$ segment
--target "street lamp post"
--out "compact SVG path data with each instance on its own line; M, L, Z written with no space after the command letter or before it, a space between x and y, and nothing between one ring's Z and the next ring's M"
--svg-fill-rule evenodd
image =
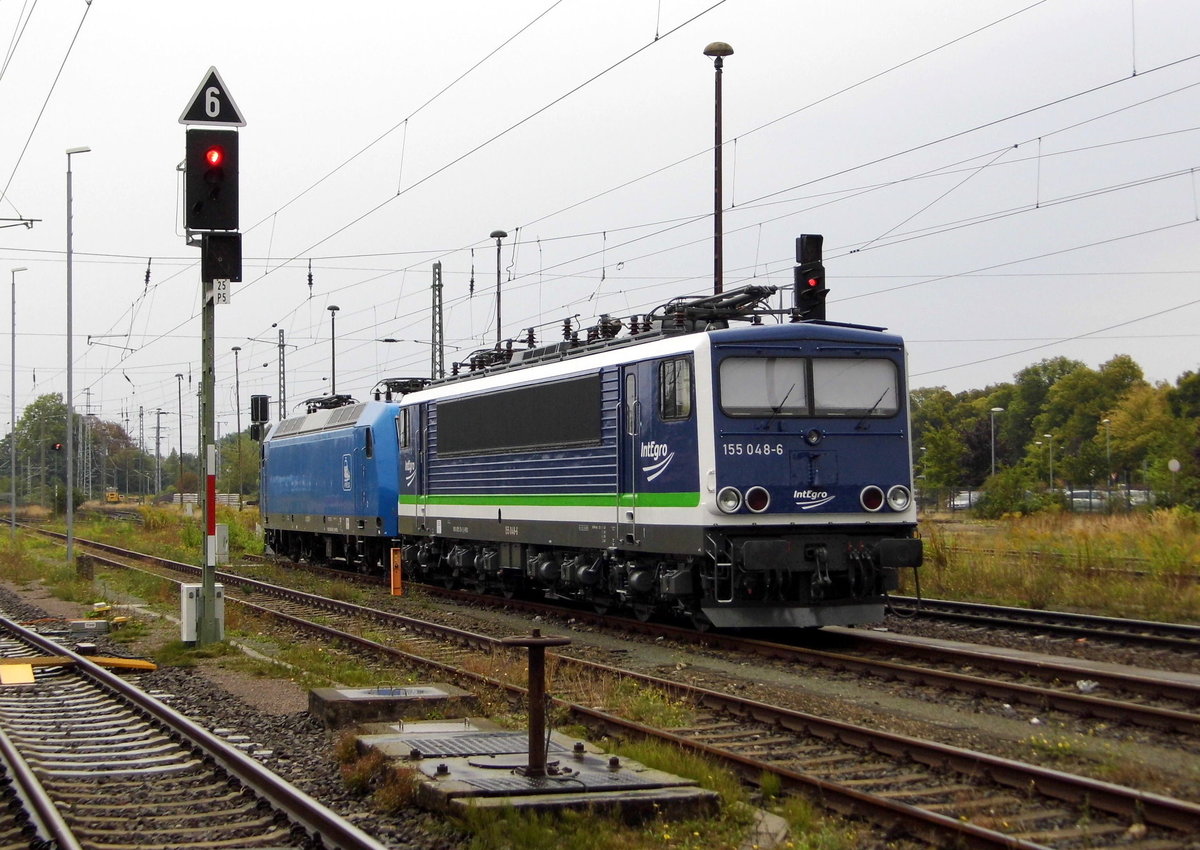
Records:
M496 338L497 348L498 350L501 342L501 240L509 235L504 230L495 230L489 235L496 240Z
M1048 433L1043 435L1047 439L1049 447L1049 488L1052 492L1054 488L1053 463L1053 457L1054 435Z
M242 510L242 448L241 444L242 430L240 414L240 371L239 360L240 346L233 346L232 350L235 356L235 392L237 435L237 472L236 479L238 490L238 503L239 511Z
M331 316L331 395L336 395L336 329L335 321L336 313L340 308L336 305L331 305L327 307Z
M1111 456L1110 429L1111 419L1105 418L1101 422L1105 426L1106 462L1106 502L1111 503L1111 484L1112 480L1111 467ZM1106 505L1106 509L1111 510L1111 508Z
M12 293L11 308L11 349L10 364L11 390L10 409L11 421L10 444L11 520L10 539L15 542L16 512L16 412L16 380L15 371L16 349L15 338L16 332L15 309L16 305L15 290L15 276L17 272L26 271L26 267L11 268Z
M991 429L991 475L994 476L996 472L995 447L995 413L1005 412L1003 407L994 407L990 409Z
M66 458L66 560L69 566L74 564L74 510L73 487L74 482L73 455L74 448L73 429L74 410L73 405L73 349L72 288L73 232L73 209L71 156L91 151L90 147L82 146L67 149L66 195L67 207L66 232L66 365L67 401Z
M723 141L722 134L722 73L724 57L734 54L733 48L725 42L712 42L704 50L704 55L714 59L715 77L715 123L714 160L714 294L721 294L723 290L723 271L722 182Z
M183 377L182 373L176 373L175 376L177 380L177 401L179 434L178 473L176 487L180 497L180 505L182 509L183 498L182 494L183 458L183 432L182 421L183 417L182 408L182 381Z

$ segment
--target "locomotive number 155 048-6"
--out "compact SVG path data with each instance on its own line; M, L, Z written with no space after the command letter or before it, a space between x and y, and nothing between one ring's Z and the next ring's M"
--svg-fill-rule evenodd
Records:
M752 443L728 442L723 444L723 453L728 456L747 455L770 456L776 455L781 456L785 453L783 443Z

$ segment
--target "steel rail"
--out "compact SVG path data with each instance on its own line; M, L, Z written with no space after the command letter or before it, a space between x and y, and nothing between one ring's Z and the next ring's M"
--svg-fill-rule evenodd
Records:
M1044 687L999 681L955 672L907 665L739 636L697 632L684 628L626 620L615 620L622 627L691 642L795 662L814 663L832 669L891 678L1041 707L1047 706L1073 714L1135 724L1151 728L1200 736L1200 714ZM919 658L959 664L965 657L974 664L1014 675L1037 675L1043 678L1073 681L1085 677L1107 688L1189 703L1200 703L1200 686L1163 677L1143 676L1128 672L1110 672L1097 667L1081 671L1079 665L1047 659L1023 659L967 648L916 644L882 634L857 630L844 630L852 639ZM255 580L221 572L222 580L274 593L273 586ZM507 605L562 615L563 610L545 604L507 601ZM572 616L612 626L614 618L574 611ZM457 590L444 594L475 601L479 596ZM323 598L308 595L309 604L327 605ZM375 612L380 617L403 617L389 612ZM403 620L413 628L424 621Z
M875 730L666 679L558 654L551 653L558 663L574 665L598 675L613 675L633 680L675 696L735 715L782 726L790 731L807 733L896 757L908 757L933 768L949 768L965 775L989 778L999 784L1022 790L1035 789L1048 796L1076 803L1085 802L1105 812L1178 830L1193 830L1200 821L1200 805L974 751ZM305 619L255 605L256 610L304 629L408 661L419 657L322 624L311 624ZM647 727L592 709L555 698L554 703L578 716L604 718L604 722L639 734ZM772 773L790 781L804 782L820 793L831 793L829 786L841 786L801 774L789 775L767 762L750 760L755 771ZM463 643L502 649L501 640L437 625L433 628ZM525 688L459 669L456 674L492 687L499 687L523 698ZM906 812L928 827L930 812L902 804L898 811L886 800L889 817ZM994 844L972 846L1014 847L1012 838L996 832ZM364 615L410 620L373 609L360 609ZM872 796L846 788L848 801ZM432 662L442 673L458 669L440 662ZM336 606L348 612L362 607L340 602ZM679 738L661 730L652 730L657 737ZM687 745L707 753L705 746L691 741Z
M704 633L702 643L794 662L815 663L832 669L891 678L1040 707L1046 706L1074 714L1194 735L1200 734L1200 714L1018 683L1002 682L950 671L908 666L886 661L741 637ZM1170 679L1090 668L1084 674L1077 665L1045 659L1021 659L960 647L949 648L915 644L882 634L846 630L856 640L886 647L893 652L958 663L965 657L976 664L1015 675L1031 675L1073 681L1084 675L1104 687L1192 703L1200 701L1200 686ZM372 617L403 625L413 631L431 633L427 622L398 614L337 601L226 572L217 573L218 580L277 597L297 599L309 605L352 613L369 612ZM646 631L694 641L698 633L687 629L655 625ZM198 567L155 558L176 570L199 573ZM102 544L107 551L144 558L142 554ZM536 610L558 610L534 602ZM476 636L475 646L489 638Z
M1200 625L1117 618L1097 615L1050 611L987 604L936 599L922 599L900 596L888 596L890 607L922 617L1018 628L1031 627L1066 635L1119 639L1127 642L1195 650L1200 649Z
M1084 803L1109 813L1177 830L1192 830L1200 820L1200 805L973 751L869 729L657 677L555 654L559 663L575 664L598 674L618 675L725 712L892 755L908 757L934 768L949 768L968 776L982 776L1009 787L1024 790L1033 788L1048 796L1077 803ZM297 599L327 610L336 610L389 622L479 648L501 646L500 640L391 613L274 586L229 574L226 579L276 596ZM254 609L313 632L411 662L427 664L427 660L324 625L313 624L301 618L253 605ZM639 726L614 716L556 699L555 703L581 717L604 716L604 722L637 732ZM523 696L526 689L433 661L439 669ZM901 810L912 809L924 827L915 824L910 827L919 830L931 824L925 816L933 813L899 803ZM1014 847L1013 838L996 832L993 844L971 846ZM782 779L793 780L768 763L752 761L755 770L776 773ZM823 792L825 781L797 774L798 779ZM691 741L687 745L700 749L706 746ZM179 565L187 570L198 569L187 565Z
M8 769L11 782L38 831L38 835L56 850L84 850L59 811L51 797L5 731L0 728L0 755Z
M72 659L76 668L93 681L118 695L158 722L168 727L191 745L210 757L232 776L273 805L290 819L330 846L344 850L386 850L385 846L295 787L289 784L246 754L211 733L188 718L81 655L62 646L1 616L0 625L47 654L62 655Z
M751 782L758 782L764 773L776 775L792 789L802 788L814 793L842 813L870 818L890 828L900 827L934 844L942 844L950 833L956 846L981 850L1048 850L1043 845L1022 841L994 831L913 806L873 795L716 748L595 709L550 696L551 703L591 726L620 734L664 740L693 750L730 767ZM504 690L513 700L524 701L528 695L527 688L387 646L324 624L315 623L293 615L227 597L226 601L238 603L263 616L267 616L312 633L403 661L418 664L486 687ZM678 684L551 653L559 663L581 665L598 674L627 676L665 684L678 691ZM467 642L481 641L481 647L504 649L501 640L468 633ZM695 696L695 689L685 687L678 695ZM450 635L457 630L438 626Z

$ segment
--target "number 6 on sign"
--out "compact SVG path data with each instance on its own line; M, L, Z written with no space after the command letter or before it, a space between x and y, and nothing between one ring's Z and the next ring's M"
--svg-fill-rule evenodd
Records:
M230 281L227 279L217 279L213 281L214 291L214 303L218 305L225 304L229 304L231 300L231 294Z

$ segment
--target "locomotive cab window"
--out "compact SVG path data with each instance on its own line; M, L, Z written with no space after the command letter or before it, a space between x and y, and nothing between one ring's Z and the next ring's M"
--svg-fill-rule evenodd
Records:
M721 407L725 414L736 417L891 417L898 413L900 393L898 368L892 360L877 358L730 357L729 357L721 362L719 370Z
M897 369L893 361L880 359L830 359L812 360L813 380L814 414L826 416L886 417L894 416L899 411Z
M692 366L689 358L676 358L663 361L659 364L659 412L662 420L684 420L691 416Z
M371 459L374 455L374 450L375 444L372 427L368 426L365 430L365 456Z
M410 433L409 420L411 408L407 408L400 411L396 419L396 423L399 445L402 449L410 447Z
M730 357L721 362L720 373L721 407L729 416L802 416L808 414L808 384L806 360L792 357Z

